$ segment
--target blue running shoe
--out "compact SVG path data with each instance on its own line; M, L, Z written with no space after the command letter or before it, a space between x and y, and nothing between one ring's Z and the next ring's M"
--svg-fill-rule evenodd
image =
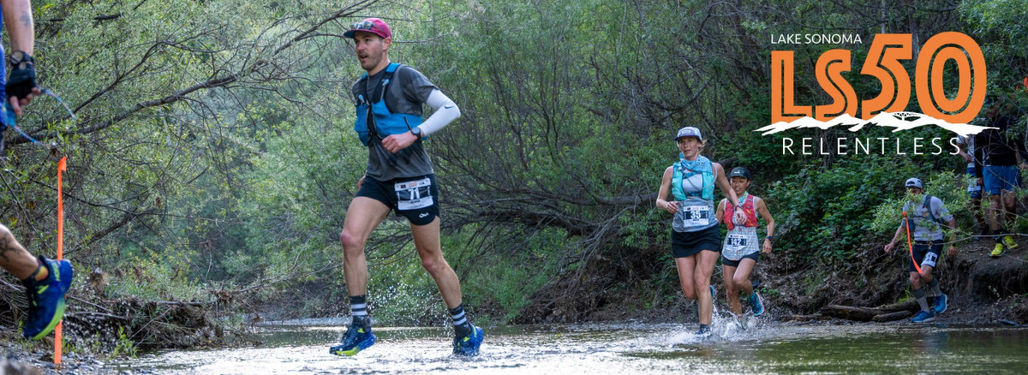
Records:
M940 314L946 311L948 307L948 297L944 292L935 298L934 311L935 314Z
M754 317L758 317L764 313L763 299L757 292L753 292L749 298Z
M366 328L364 325L357 323L352 323L347 330L341 339L340 344L330 348L330 354L351 356L355 355L362 350L366 349L374 344L378 338L371 332L370 327Z
M56 261L40 256L39 260L48 271L49 275L45 280L39 281L33 280L23 281L29 303L28 316L23 326L23 334L26 338L39 339L48 335L62 319L65 311L65 294L69 290L73 277L73 269L70 263L65 260Z
M699 327L698 331L695 332L694 335L700 338L705 338L711 336L711 331L709 325L704 324L700 324Z
M925 311L921 311L913 318L912 318L911 322L916 323L923 323L932 321L935 317L932 312Z
M480 346L484 339L484 333L481 328L472 325L471 333L466 336L454 338L453 347L453 354L460 356L470 357L478 355Z

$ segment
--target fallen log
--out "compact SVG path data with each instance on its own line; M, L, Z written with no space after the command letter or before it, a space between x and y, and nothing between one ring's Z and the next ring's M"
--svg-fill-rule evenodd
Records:
M844 319L864 322L871 321L888 321L900 319L910 315L910 313L918 311L919 307L915 300L876 307L866 307L835 305L828 305L822 308L821 313L823 315Z
M878 307L880 309L887 312L907 311L914 312L918 311L919 307L918 303L914 300L908 300L908 301L886 305Z
M911 311L902 310L904 311L898 311L876 315L872 319L872 321L877 322L885 322L897 320L905 318L911 315Z
M875 308L871 308L837 305L828 305L822 308L821 313L823 315L830 316L843 319L866 322L872 320L874 316L884 313L884 311Z

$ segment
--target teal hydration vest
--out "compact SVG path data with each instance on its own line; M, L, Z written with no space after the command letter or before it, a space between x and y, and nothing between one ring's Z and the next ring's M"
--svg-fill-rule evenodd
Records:
M676 201L680 201L684 200L688 197L698 195L694 192L686 193L682 185L683 180L691 177L697 174L702 174L702 182L703 186L701 191L700 198L707 200L713 200L714 181L713 170L713 163L706 157L701 155L694 161L685 160L682 155L679 162L673 165L672 192Z
M674 217L672 227L675 232L694 232L710 228L718 225L713 202L713 195L714 179L712 161L700 155L695 161L684 160L684 155L680 161L673 166L672 190L675 200L680 202L679 208ZM686 192L683 186L683 181L688 181L697 175L702 175L701 182L702 186L699 191Z
M422 118L420 114L414 114L394 113L390 111L384 99L385 93L392 80L394 74L400 65L399 63L390 63L387 67L379 85L370 92L366 91L362 94L358 94L358 102L356 106L356 119L354 128L363 144L367 146L374 139L380 140L388 136L407 132L421 124ZM368 79L367 72L362 79ZM373 97L378 99L372 101Z

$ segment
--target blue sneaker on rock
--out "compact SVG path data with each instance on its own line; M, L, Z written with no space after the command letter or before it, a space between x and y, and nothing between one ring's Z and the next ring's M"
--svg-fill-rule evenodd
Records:
M750 302L754 317L758 317L764 313L764 309L763 300L761 296L757 292L753 292L749 298L749 302Z
M67 260L54 261L40 256L39 261L47 270L49 274L47 278L41 281L23 281L29 303L28 316L23 325L23 334L26 338L39 339L46 336L53 330L63 317L65 309L65 294L69 290L73 277L73 268Z
M481 328L472 325L471 328L470 333L462 337L455 337L453 344L453 354L455 355L469 357L478 355L480 346L484 339L484 333Z
M911 322L916 323L923 323L932 321L935 317L932 312L925 311L921 311L913 318L912 318Z
M352 323L343 336L339 345L334 346L330 348L330 354L352 356L365 349L373 345L377 339L375 335L371 332L370 328L358 323Z
M934 311L935 314L940 314L946 311L948 307L948 297L944 292L935 298Z

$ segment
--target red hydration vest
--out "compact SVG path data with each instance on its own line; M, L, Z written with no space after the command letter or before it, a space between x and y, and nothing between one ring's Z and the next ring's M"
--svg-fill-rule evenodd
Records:
M749 227L757 227L758 223L753 201L755 197L752 195L748 195L742 206L746 217L746 221L742 226ZM722 220L726 225L729 231L730 230L734 229L735 225L732 219L734 212L734 204L727 199L726 200L726 204Z

